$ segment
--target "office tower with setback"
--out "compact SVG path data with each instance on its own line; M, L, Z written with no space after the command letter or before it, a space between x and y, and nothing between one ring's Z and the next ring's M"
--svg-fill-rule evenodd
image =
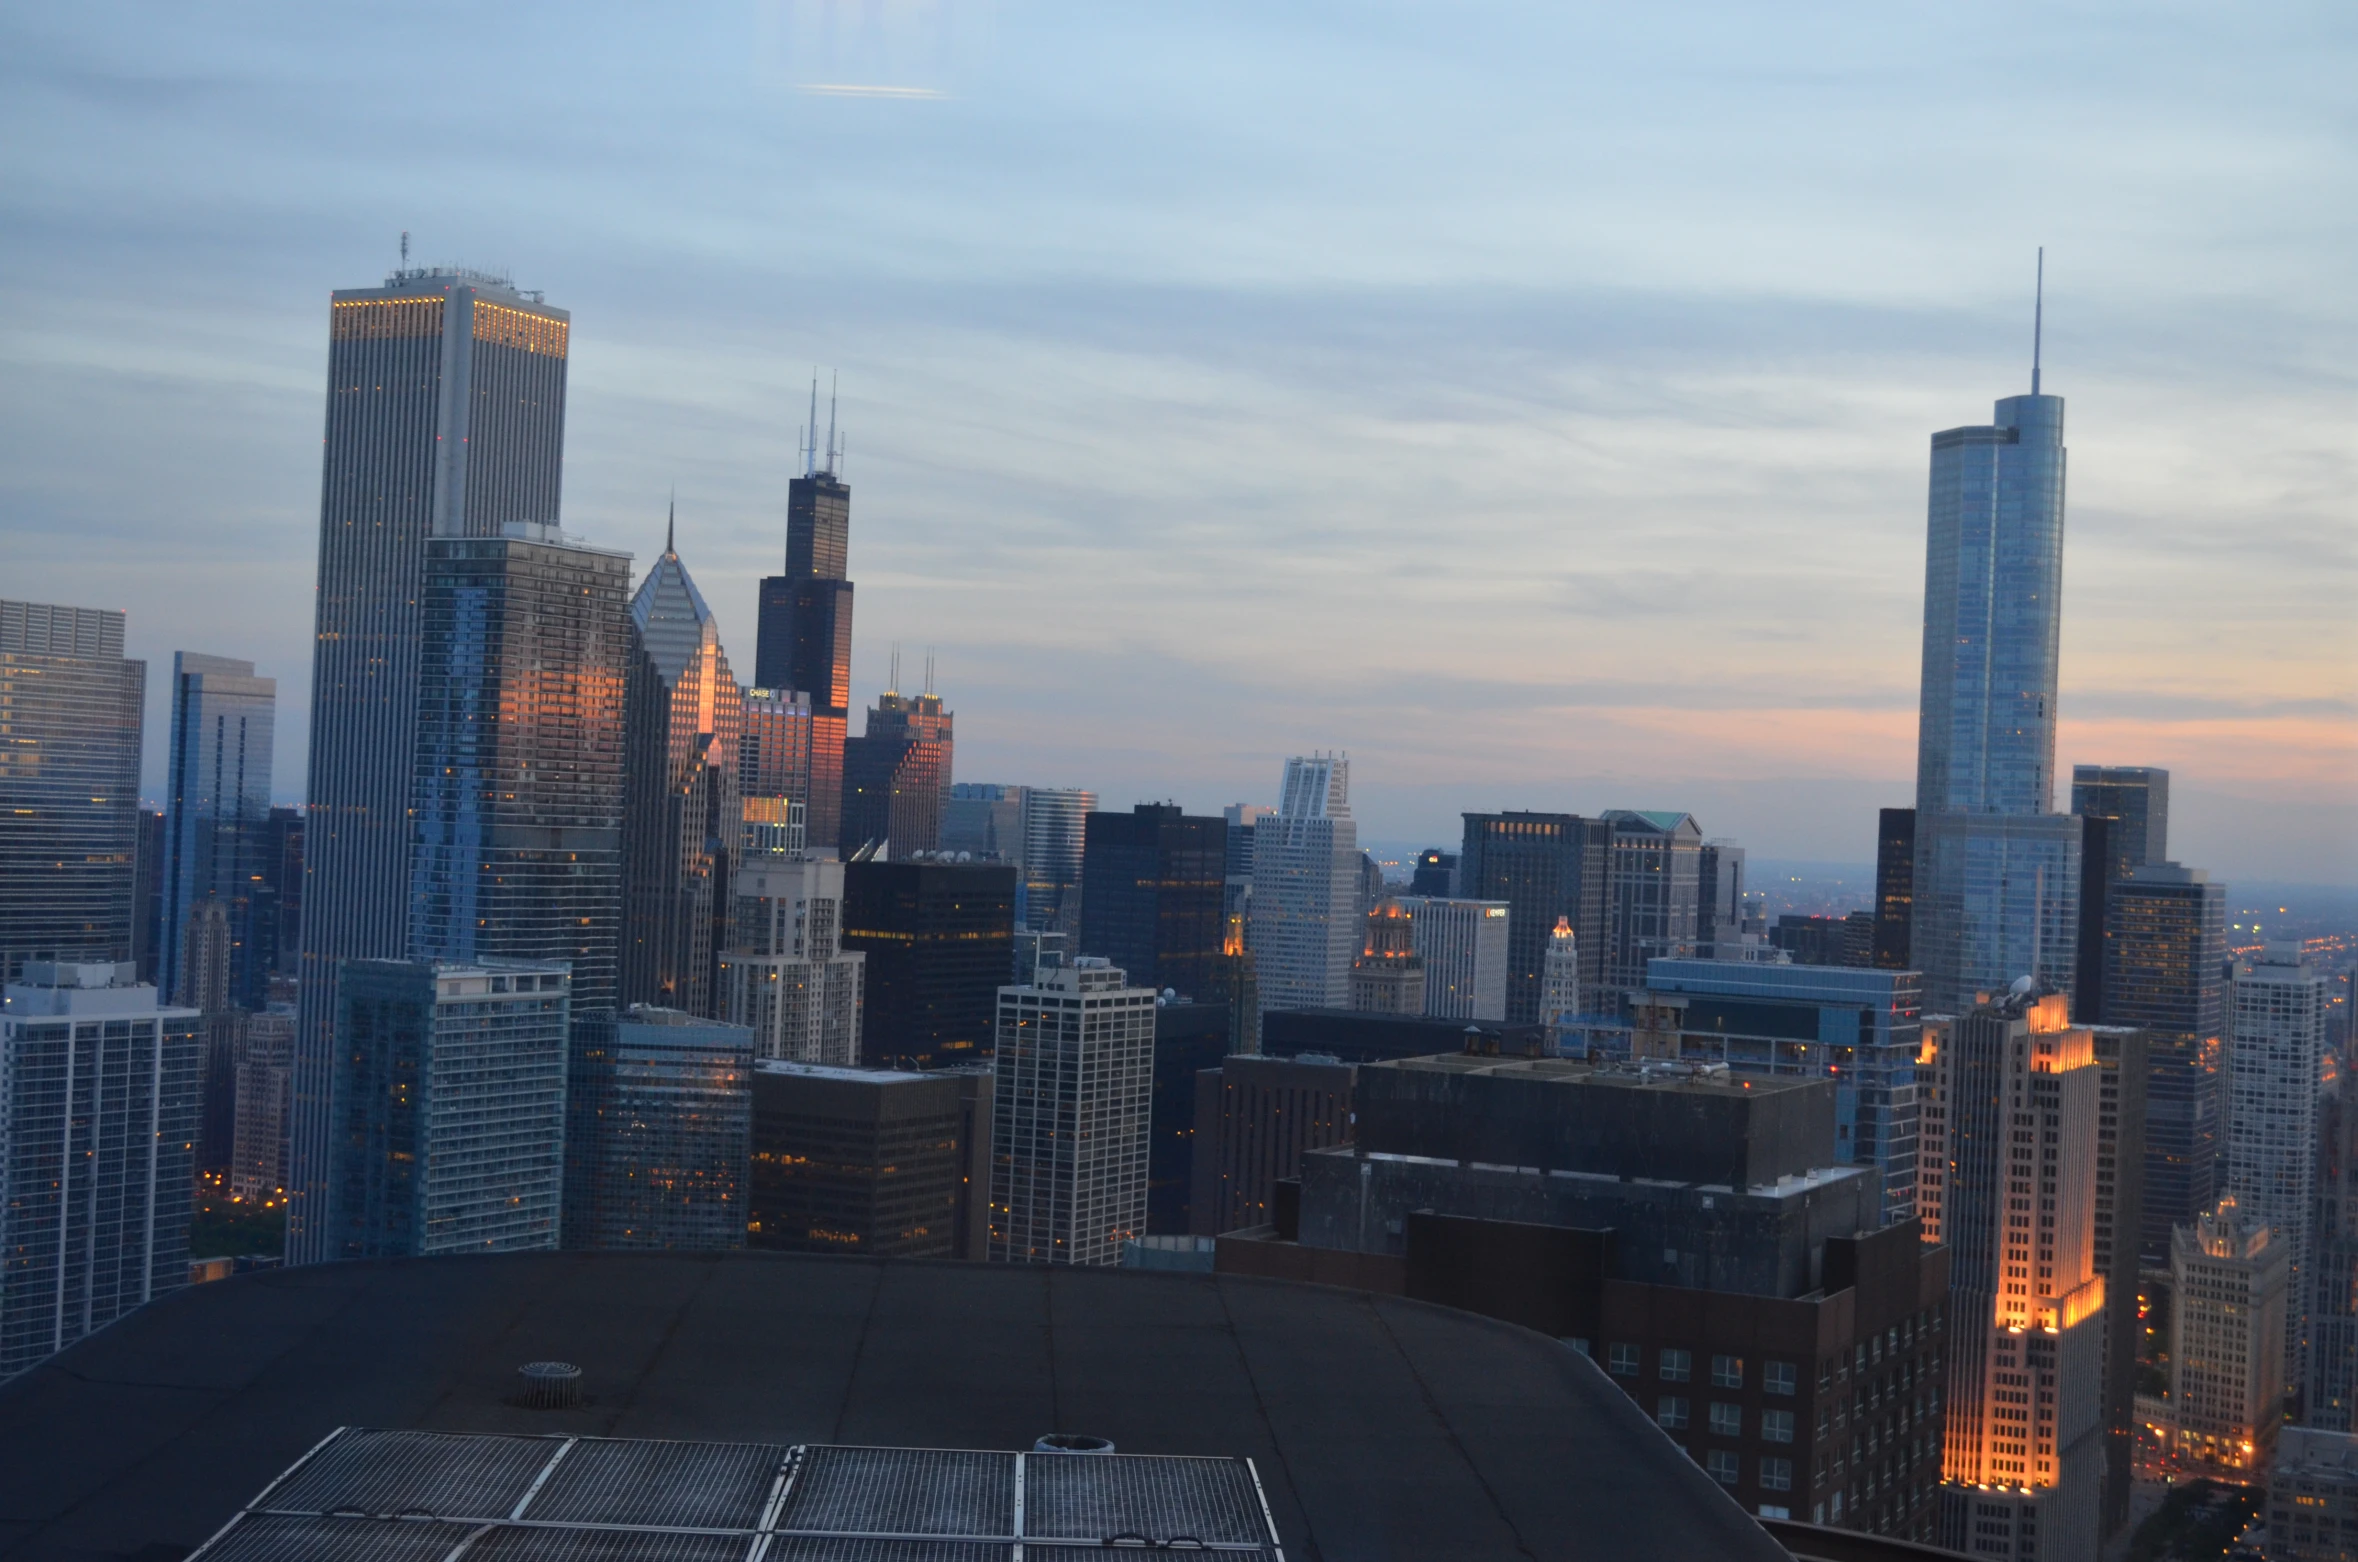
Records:
M1348 1006L1350 965L1361 948L1360 853L1348 799L1348 761L1346 756L1322 754L1287 760L1278 812L1254 825L1252 903L1247 925L1248 945L1255 959L1262 1010Z
M171 744L167 765L167 840L161 887L161 992L180 991L179 959L186 921L197 902L218 899L228 912L231 958L229 997L239 1008L258 1009L266 1002L272 939L258 921L266 909L267 858L276 680L255 676L253 663L183 651L175 654L171 695Z

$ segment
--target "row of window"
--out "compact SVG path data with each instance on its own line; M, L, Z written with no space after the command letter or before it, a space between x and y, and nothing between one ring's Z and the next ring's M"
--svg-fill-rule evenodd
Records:
M1712 1401L1707 1410L1711 1435L1735 1438L1743 1435L1743 1409L1739 1404ZM1795 1435L1795 1414L1786 1410L1763 1410L1761 1418L1760 1436L1765 1442L1792 1443ZM1684 1396L1660 1396L1657 1407L1657 1422L1667 1430L1684 1430L1690 1425L1690 1403Z
M1793 1466L1789 1457L1762 1457L1757 1460L1757 1477L1759 1488L1765 1491L1785 1492L1792 1490ZM1722 1485L1732 1487L1738 1484L1741 1477L1741 1460L1735 1452L1724 1450L1711 1450L1704 1455L1705 1470Z
M1771 1360L1762 1364L1761 1386L1764 1393L1789 1396L1797 1393L1798 1367L1792 1362ZM1656 1375L1665 1382L1689 1382L1693 1376L1693 1353L1685 1349L1663 1348L1657 1352ZM1716 1354L1711 1357L1710 1382L1713 1387L1742 1388L1746 1380L1746 1363L1740 1355ZM1641 1348L1634 1343L1614 1343L1609 1347L1608 1369L1614 1376L1635 1377L1641 1373Z

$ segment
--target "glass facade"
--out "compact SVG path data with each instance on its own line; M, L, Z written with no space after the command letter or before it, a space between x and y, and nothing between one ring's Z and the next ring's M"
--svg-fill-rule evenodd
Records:
M2101 817L2113 822L2110 838L2115 880L2149 861L2165 861L2169 856L2167 841L2169 772L2160 768L2075 765L2072 777L2071 812L2084 817Z
M1559 917L1567 919L1575 934L1582 992L1592 996L1604 990L1612 926L1609 887L1613 827L1606 821L1566 814L1516 813L1466 814L1457 878L1460 898L1507 903L1510 908L1506 1018L1509 1023L1533 1023L1538 1019L1549 937Z
M758 813L765 819L775 817L778 810L755 808L756 799L785 804L800 812L804 825L806 843L812 798L814 722L809 695L797 690L754 687L742 691L738 789L750 824Z
M1084 789L1025 787L1021 789L1019 924L1035 930L1078 934L1083 913L1082 881L1086 848L1086 821L1097 810L1098 794Z
M570 317L499 278L460 270L417 269L394 273L382 288L339 291L332 296L309 740L300 1009L293 1093L288 1254L293 1263L329 1257L329 1237L312 1206L327 1193L336 973L346 959L398 960L408 953L412 887L410 811L414 797L426 544L432 537L497 537L508 522L555 524L559 514Z
M809 811L810 841L815 846L839 845L844 750L850 705L849 672L855 589L847 577L849 488L832 473L814 470L790 481L785 571L760 582L755 683L765 689L806 694L812 714Z
M1138 804L1131 813L1099 812L1086 815L1079 953L1104 957L1129 972L1135 984L1205 1003L1226 1001L1223 903L1227 825L1221 817L1187 816L1174 804Z
M1612 829L1610 884L1612 943L1605 979L1612 992L1627 992L1645 985L1649 960L1691 956L1699 939L1701 831L1691 816L1677 812L1613 810L1602 816Z
M611 1008L616 998L623 781L621 715L629 561L625 554L586 547L549 528L514 526L507 537L434 539L427 544L417 739L410 953L416 958L464 963L487 958L565 962L571 970L573 1000L586 1011Z
M123 613L0 599L0 793L0 979L14 980L26 959L130 960L134 957L141 813L138 802L145 663L123 658Z
M936 1067L980 1060L992 1045L997 991L1013 969L1015 869L1007 865L856 861L845 864L842 949L866 954L860 1061L871 1066Z
M942 1072L872 1071L765 1061L755 1066L750 1246L772 1250L945 1258L957 1253L957 1222L966 1176L967 1080Z
M256 676L251 662L181 651L175 655L171 696L171 744L167 769L167 847L160 889L164 927L159 947L160 991L179 997L187 922L191 908L201 901L219 901L228 914L230 946L229 999L244 1009L263 1006L276 938L265 922L275 911L269 890L276 877L269 859L275 680Z
M931 691L910 697L888 690L868 712L865 733L843 745L841 807L838 840L846 851L875 842L887 842L896 857L940 849L943 811L953 784L954 716Z
M1929 816L1918 814L1912 944L1921 967L1928 1011L1953 1013L1971 1009L1978 993L2003 993L2021 976L2035 974L2055 990L2070 991L2077 970L2081 821L2070 815L1996 815L1953 813Z
M0 1027L0 1200L0 1379L23 1370L151 1299L185 1285L200 1087L199 1045L194 1011L162 1007L129 963L61 965L35 961L8 985Z
M574 1027L567 1105L565 1243L568 1248L716 1251L744 1247L747 1235L747 1173L751 1151L753 1042L749 1030L668 1010L636 1008L621 1013L586 1014Z

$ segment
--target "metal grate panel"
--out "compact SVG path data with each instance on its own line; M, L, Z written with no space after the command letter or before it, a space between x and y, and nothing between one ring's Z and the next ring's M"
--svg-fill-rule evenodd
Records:
M576 1443L520 1516L542 1522L614 1523L704 1529L755 1529L788 1450L784 1445L701 1443L585 1439Z
M1183 1538L1209 1544L1268 1545L1273 1543L1255 1486L1244 1463L1235 1459L1090 1455L1040 1455L1026 1460L1025 1536L1095 1541L1132 1535L1159 1545Z
M283 1485L267 1493L260 1506L279 1511L504 1519L561 1445L558 1439L348 1429L322 1448Z
M781 1530L916 1535L1014 1536L1014 1454L992 1452L816 1446L806 1449L776 1527Z
M462 1562L746 1562L758 1541L754 1535L688 1534L655 1530L601 1530L510 1526L492 1530L467 1551Z
M795 1536L779 1536L766 1554L766 1562L1010 1562L1014 1548L1008 1545L924 1540L885 1540Z
M208 1562L440 1562L481 1526L472 1524L357 1518L247 1514L202 1553Z

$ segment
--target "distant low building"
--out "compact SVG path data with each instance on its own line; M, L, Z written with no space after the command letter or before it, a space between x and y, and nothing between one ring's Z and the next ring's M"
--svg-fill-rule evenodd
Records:
M2344 1562L2353 1552L2352 1536L2358 1536L2358 1435L2306 1427L2284 1427L2279 1434L2267 1487L2267 1555L2271 1562Z

